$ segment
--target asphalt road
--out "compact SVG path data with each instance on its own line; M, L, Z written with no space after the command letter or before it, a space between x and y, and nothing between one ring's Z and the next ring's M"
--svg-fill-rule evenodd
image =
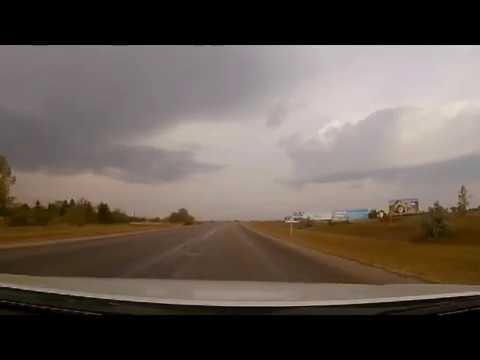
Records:
M0 273L22 274L48 276L105 277L183 279L266 281L352 283L366 283L375 284L420 282L412 278L408 278L339 258L312 252L298 251L279 242L256 234L237 223L206 223L188 227L166 229L155 232L60 244L0 250Z

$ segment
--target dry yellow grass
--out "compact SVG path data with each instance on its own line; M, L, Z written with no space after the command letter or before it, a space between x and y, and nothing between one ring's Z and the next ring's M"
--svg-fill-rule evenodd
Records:
M311 228L302 229L297 226L291 238L289 234L289 225L281 222L251 222L246 225L258 231L301 246L380 267L400 273L413 274L430 281L445 283L470 284L480 284L480 217L473 215L462 218L453 218L449 220L454 231L450 238L433 241L422 241L422 237L419 224L419 217L408 217L392 223L383 223L376 221L370 221L348 224L336 224L332 226L325 224L318 224Z
M0 225L0 245L21 244L43 240L56 240L80 237L95 236L120 233L124 233L177 226L169 223L152 223L147 225L139 224L117 224L105 225L95 224L80 226L75 226L63 224L42 226L9 227Z

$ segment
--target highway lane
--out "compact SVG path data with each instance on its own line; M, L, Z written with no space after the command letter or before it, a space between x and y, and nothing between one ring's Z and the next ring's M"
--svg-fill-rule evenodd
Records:
M155 232L76 242L24 248L4 249L0 250L0 273L52 276L110 277L139 278L268 281L350 283L406 283L419 281L346 260L322 254L306 254L254 233L237 223L208 223L187 227L167 229Z

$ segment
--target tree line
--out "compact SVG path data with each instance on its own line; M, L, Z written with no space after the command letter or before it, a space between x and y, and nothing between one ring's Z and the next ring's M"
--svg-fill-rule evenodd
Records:
M10 187L15 184L16 179L13 174L9 164L6 158L0 154L0 217L6 218L6 223L11 226L46 225L50 224L63 223L75 225L96 224L107 224L151 221L152 222L159 222L168 221L174 223L182 223L186 225L191 225L195 223L195 218L189 214L187 210L183 208L171 213L168 217L162 219L158 217L151 219L144 217L129 216L120 209L111 210L111 207L105 202L101 202L97 205L93 205L89 200L83 198L76 200L72 199L55 201L44 204L37 200L32 207L29 204L16 202L14 197L10 196Z
M14 204L3 211L4 215L7 219L7 224L11 226L44 225L56 223L65 223L73 225L80 225L100 223L98 224L127 223L131 221L130 217L120 210L116 209L112 211L107 203L102 202L96 206L86 199L80 199L76 201L72 199L68 201L67 200L51 202L46 205L41 204L38 200L33 207L26 204Z

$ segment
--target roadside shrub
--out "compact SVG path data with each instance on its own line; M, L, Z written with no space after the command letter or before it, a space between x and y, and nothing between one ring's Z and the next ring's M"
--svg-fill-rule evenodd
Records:
M438 202L435 202L433 207L430 207L421 224L424 234L425 239L436 239L448 236L451 232L450 226L447 222L447 211Z
M85 209L80 207L72 207L67 210L67 211L65 215L65 220L68 224L82 226L86 224L87 224L87 215Z
M25 226L30 225L29 217L27 214L23 213L17 213L13 215L8 219L8 225L11 226Z
M127 223L131 220L130 219L127 214L118 209L117 209L112 212L112 219L113 223Z
M46 210L39 210L41 211L36 211L34 214L34 225L44 226L48 224L50 222L51 218L49 214Z
M305 219L303 219L297 224L293 224L297 226L295 227L301 229L313 227L314 223L314 221L309 218Z
M176 223L182 223L186 225L189 224L193 224L195 220L193 216L189 214L187 209L182 208L175 212L171 213L171 214L168 219L169 222Z
M15 207L11 209L11 214L9 218L7 218L7 222L9 226L22 226L33 225L34 223L33 215L31 210L29 206L25 204L24 205Z
M309 218L306 219L306 220L302 222L302 224L304 228L308 228L313 227L314 223L314 221Z
M184 224L185 225L190 226L188 225L193 225L194 223L193 216L192 218L185 221Z

